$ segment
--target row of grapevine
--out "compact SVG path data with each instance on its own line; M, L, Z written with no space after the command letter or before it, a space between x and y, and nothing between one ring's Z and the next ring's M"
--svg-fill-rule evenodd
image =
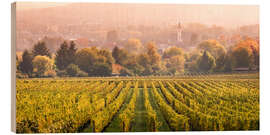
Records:
M186 131L190 129L189 124L189 118L183 115L176 113L171 106L168 105L165 100L159 93L156 88L154 84L152 82L152 91L155 98L156 102L158 105L163 115L170 126L173 130L178 131Z
M150 103L149 99L149 95L146 82L144 80L144 90L143 88L144 96L144 103L147 113L147 123L148 131L154 132L159 130L158 129L160 125L160 124L157 119L157 114L153 109Z
M212 108L213 107L213 105L215 110L216 108L217 115L215 116L219 116L218 119L223 121L223 126L226 127L225 130L232 130L247 129L251 129L251 124L252 126L253 127L258 128L258 121L257 121L253 119L259 119L255 117L259 116L256 113L254 118L254 115L249 113L245 113L233 110L220 105L215 105L215 103L211 103ZM194 89L194 87L199 91L207 90L204 87L204 89L193 84L192 87L185 85L185 88L190 89ZM201 96L196 95L200 98L199 99L207 98L211 98L211 100L209 101L217 101L218 99L214 97L209 97L209 95L205 94L207 95ZM210 102L208 102L204 103L209 106L208 107L205 108L211 108L209 105L210 105ZM228 104L225 106L227 106L231 105L226 103L228 102L222 102L224 105L224 103ZM208 111L209 114L212 111ZM234 126L236 125L242 125L240 126ZM232 100L233 100L233 98L229 99ZM232 104L231 106L233 106ZM248 121L250 122L247 122Z
M134 120L135 116L135 110L137 98L138 94L139 96L138 81L136 81L135 84L133 93L130 101L126 108L123 110L121 114L119 114L120 122L122 123L120 123L122 131L126 132L130 131L131 125L131 124Z
M131 84L131 82L128 82L125 88L123 88L117 97L111 104L107 105L107 107L95 114L91 117L91 122L93 130L93 132L101 132L104 128L104 127L108 125L109 121L110 122L114 115L115 115L122 105L130 88Z
M77 78L61 79L18 79L16 86L16 110L17 133L39 133L80 132L84 129L88 129L92 132L115 131L132 131L138 128L149 131L160 131L167 130L180 131L235 130L259 130L259 83L258 78L245 75L240 75L241 80L237 75L201 75L203 76L189 77L191 76L173 78L165 77L156 78L152 77L122 78L89 78L81 79ZM142 128L138 125L146 124L146 128ZM141 121L141 116L145 116Z
M107 87L107 83L101 83L88 82L88 86L80 87L82 86L80 82L72 82L72 85L67 84L65 85L60 85L56 83L47 81L40 82L49 88L41 87L38 89L28 89L31 88L35 88L35 86L40 84L36 82L34 83L18 83L17 92L17 104L16 106L18 111L16 112L17 132L46 132L73 132L77 131L79 127L89 120L89 116L90 116L105 106L105 102L104 98L101 98L93 100L91 96L95 97L98 93L90 95L88 91L91 91L91 88L98 84ZM112 88L116 85L113 83L107 88ZM122 87L120 83L117 88L121 90Z
M165 88L161 82L159 82L160 88L161 86L161 91L163 94L165 99L167 99L168 103L179 113L183 115L188 117L190 121L189 122L190 128L193 130L223 130L223 127L220 121L220 120L215 117L198 112L193 110L183 103L178 100Z

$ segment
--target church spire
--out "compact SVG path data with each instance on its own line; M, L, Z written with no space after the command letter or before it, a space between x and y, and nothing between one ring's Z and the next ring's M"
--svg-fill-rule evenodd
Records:
M182 42L182 26L180 21L178 19L177 30L177 40L178 42Z

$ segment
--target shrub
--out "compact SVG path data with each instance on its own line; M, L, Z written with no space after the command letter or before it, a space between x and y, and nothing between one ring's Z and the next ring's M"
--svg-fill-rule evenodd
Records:
M16 73L16 78L28 78L28 75L26 74L20 73Z
M78 70L77 76L80 77L88 77L88 74L85 72L80 70L79 72Z
M56 72L53 70L47 70L49 71L45 72L45 76L48 77L56 77Z
M58 70L57 72L57 76L62 77L67 77L67 73L66 70Z
M80 72L80 67L79 69L78 65L73 64L69 64L67 68L66 69L66 73L70 76L75 77L73 76L77 76L78 72Z
M134 75L129 69L125 68L124 68L120 70L120 76L130 76Z

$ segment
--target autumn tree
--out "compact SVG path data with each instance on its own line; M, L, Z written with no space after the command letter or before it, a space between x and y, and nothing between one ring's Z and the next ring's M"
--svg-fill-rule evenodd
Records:
M162 57L165 59L167 58L171 58L171 57L179 55L183 56L184 54L183 50L181 48L174 46L172 47L171 47L165 50Z
M147 65L151 65L151 59L149 55L145 53L141 53L143 54L139 54L136 59L137 63L144 67L149 66Z
M166 68L167 66L168 71L172 74L180 73L184 71L184 64L185 60L183 56L179 55L175 55L177 56L173 56L169 59L167 59Z
M135 55L132 55L128 61L125 65L126 68L134 75L142 75L142 72L143 74L145 68L141 65L138 63L138 57L137 59Z
M217 71L222 71L224 68L225 58L226 54L226 50L223 45L222 45L216 40L206 40L204 41L198 45L197 49L203 52L203 51L207 51L208 52L215 58L216 66L214 70Z
M130 53L135 53L136 54L140 52L143 48L141 41L139 39L131 38L130 39L129 38L125 44L124 43L124 48Z
M225 55L226 51L226 50L223 45L221 45L218 41L214 40L206 40L202 42L197 46L197 49L203 52L206 51L210 53L215 59L218 59L219 56Z
M254 66L258 66L259 62L259 47L258 43L254 40L249 38L245 38L247 39L243 40L236 44L232 51L232 55L234 66L235 67L250 67L250 68Z
M149 42L146 44L147 50L147 54L149 57L151 66L152 65L159 65L160 63L161 57L159 53L157 52L157 48L155 43L153 42Z
M165 62L165 65L169 73L175 75L176 73L180 73L184 71L184 64L185 62L184 53L182 49L174 46L172 47L171 47L165 50L163 54L163 58Z
M75 62L79 67L82 70L88 73L89 74L93 72L93 66L97 59L98 59L98 55L96 51L92 49L88 48L84 48L84 49L79 50L76 55L76 59Z
M51 73L54 67L54 63L53 60L46 56L42 56L38 55L39 56L34 57L33 62L33 72L36 73L37 76L40 77L47 76L49 72L50 73Z
M105 63L108 63L111 67L114 62L115 62L111 52L110 51L105 49L100 49L102 50L98 50L98 55L101 56L105 57L106 59Z

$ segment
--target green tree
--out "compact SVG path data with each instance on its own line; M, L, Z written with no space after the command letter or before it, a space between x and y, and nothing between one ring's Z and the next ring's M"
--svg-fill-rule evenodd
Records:
M133 76L134 75L130 70L126 68L122 68L120 71L120 76Z
M252 60L251 56L251 52L249 52L247 48L243 47L238 47L234 49L232 53L233 59L234 67L248 67L252 64L251 61Z
M33 58L32 54L27 51L29 50L25 50L23 53L22 57L22 61L19 65L19 69L23 72L21 73L25 73L28 74L29 77L32 73L33 71L33 64L32 62Z
M93 47L91 48L86 48L79 50L76 54L76 62L75 62L79 67L79 68L85 72L87 72L89 76L107 76L111 75L112 71L112 65L114 62L114 60L111 53L107 50L101 49L103 50L98 50L97 48Z
M128 52L124 49L121 49L116 46L116 48L115 46L112 52L112 55L115 60L115 62L116 64L125 65L127 62L129 58Z
M63 70L71 63L69 63L70 61L69 60L70 58L68 45L66 41L64 41L61 45L59 49L57 50L55 60L56 65L59 70Z
M68 62L69 64L74 63L75 63L76 55L77 50L76 45L74 41L71 41L70 44L68 52L68 56L69 56Z
M111 52L110 51L105 49L102 49L98 51L98 55L101 56L105 57L106 58L105 62L111 66L112 66L113 62L114 64L114 59Z
M38 55L39 56L34 57L33 62L33 68L34 74L35 72L38 77L42 77L46 75L47 72L51 72L52 71L54 67L54 63L53 60L46 56L42 56Z
M117 47L119 46L116 46L113 48L112 55L114 57L115 61L116 64L120 64L120 57L121 59L120 52L120 48Z
M20 70L19 67L20 62L17 54L16 55L16 72Z
M142 75L143 71L144 71L144 67L139 64L138 63L136 59L135 58L131 58L133 59L130 59L126 65L125 65L128 70L129 68L129 72L130 71L135 75Z
M184 71L184 65L185 61L184 57L180 55L175 55L177 56L174 56L169 59L167 59L167 63L166 66L169 72L172 74L180 73Z
M233 63L232 65L233 62L230 50L225 57L224 64L224 70L225 72L229 72L232 71L232 67Z
M226 52L226 50L223 45L221 45L218 41L214 40L207 40L202 42L197 46L198 51L199 50L201 51L205 51L209 52L216 60L219 56L223 55L224 56Z
M91 75L96 76L111 76L112 70L112 66L107 63L95 63L93 69L93 73L92 71Z
M225 67L226 58L226 54L221 54L216 60L216 66L214 70L217 71L223 71Z
M79 72L81 72L80 67L79 69L78 65L73 64L69 64L66 69L67 74L72 77L78 76Z
M184 71L185 58L184 57L185 55L182 49L174 46L172 47L171 47L165 50L162 57L163 57L164 61L165 61L165 65L169 73L175 75L176 73L180 73Z
M205 72L209 72L210 71L216 66L214 57L207 51L204 51L203 55L199 58L197 62L199 71Z
M41 41L38 42L38 43L34 45L32 52L32 53L34 57L39 55L42 56L46 56L51 57L51 54L49 50L46 46L45 42Z
M98 59L98 55L96 50L94 49L89 48L85 48L80 50L76 53L76 58L75 62L79 67L82 70L88 73L89 74L91 74L93 71L93 66L97 59Z

